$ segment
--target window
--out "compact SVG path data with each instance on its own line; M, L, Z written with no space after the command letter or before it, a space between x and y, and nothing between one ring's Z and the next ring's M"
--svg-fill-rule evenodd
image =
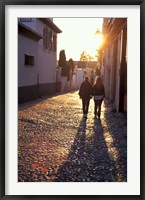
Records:
M56 35L51 32L49 34L49 51L56 52L56 39L57 39Z
M44 28L43 31L43 46L46 48L48 48L48 28Z
M50 30L49 32L47 27L46 26L43 30L43 45L47 50L48 48L49 53L51 51L52 52L56 52L56 42L57 36Z
M52 51L53 38L53 36L52 32L53 31L49 32L49 51Z
M25 64L25 65L32 66L34 66L34 56L29 55L25 54L25 62L24 60Z

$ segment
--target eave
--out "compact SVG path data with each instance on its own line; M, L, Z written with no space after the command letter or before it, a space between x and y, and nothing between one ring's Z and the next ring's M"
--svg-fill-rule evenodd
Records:
M46 18L38 18L42 21L55 32L57 33L61 33L62 32L50 19Z
M43 36L37 32L26 26L22 23L18 22L18 33L20 33L25 36L33 40L38 41L43 38Z

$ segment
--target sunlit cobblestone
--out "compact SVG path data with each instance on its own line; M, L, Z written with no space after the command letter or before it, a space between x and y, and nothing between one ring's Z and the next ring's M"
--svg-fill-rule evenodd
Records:
M106 99L103 103L101 116L101 120L97 119L94 119L94 107L93 100L91 100L90 105L89 112L87 120L84 120L82 116L82 106L77 91L48 98L41 99L36 101L25 104L19 106L18 118L18 181L21 182L74 182L122 182L127 181L127 123L125 115L122 113L116 113L112 112L112 106Z

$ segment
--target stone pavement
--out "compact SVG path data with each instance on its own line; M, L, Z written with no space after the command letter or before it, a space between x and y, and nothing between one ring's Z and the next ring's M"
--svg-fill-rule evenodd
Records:
M93 112L94 103L91 98L89 112L87 120L83 119L82 114L82 109L81 100L78 95L78 91L55 96L41 99L25 104L19 106L18 117L18 181L21 182L127 182L127 121L125 115L122 113L117 113L113 112L111 104L106 100L103 103L101 117L101 119L94 119L94 110Z

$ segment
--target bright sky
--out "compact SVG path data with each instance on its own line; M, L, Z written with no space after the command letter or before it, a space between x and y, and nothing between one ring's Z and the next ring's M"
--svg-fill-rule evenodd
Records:
M80 60L80 56L83 51L85 51L94 57L96 54L96 50L99 45L100 41L101 40L99 36L95 35L96 30L98 29L102 32L102 26L103 18L53 18L53 22L62 30L62 33L58 34L57 45L57 59L59 59L59 52L63 49L65 50L66 58L68 61L71 57L74 61Z

